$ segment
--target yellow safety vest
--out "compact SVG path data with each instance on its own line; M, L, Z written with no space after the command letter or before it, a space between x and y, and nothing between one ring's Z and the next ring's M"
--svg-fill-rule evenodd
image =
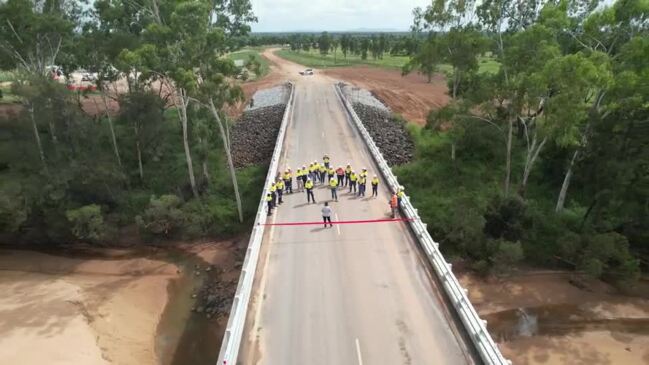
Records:
M319 166L319 171L322 172L326 172L326 167L324 165L320 165L322 166Z
M402 198L405 194L404 191L399 191L397 194L398 198Z
M309 168L310 173L311 172L314 172L316 169L315 165L311 165Z
M268 195L267 193L266 200L268 202L272 201L272 197L269 193Z
M369 172L365 171L363 173L362 171L360 175L363 177L367 177L368 173Z
M323 162L327 163L330 162L330 158L328 156L324 156L326 157L323 157Z
M332 188L336 188L338 186L338 182L337 179L331 179L329 182L330 187Z
M273 184L271 185L269 190L272 192L275 192L277 187L275 186L277 185Z
M307 181L305 184L305 188L309 190L313 188L313 182L311 181Z
M349 174L351 173L352 169L351 167L347 167L345 170L346 173Z
M379 184L379 179L377 178L373 178L371 182L371 184L375 186Z
M354 173L353 172L350 176L351 181L354 182L357 180L358 176Z
M359 180L359 184L363 185L366 184L366 178L361 175L361 176Z
M292 177L291 173L285 173L284 176L284 180L290 180Z
M277 189L278 189L282 190L284 187L284 183L281 181L277 182L276 185Z
M329 175L333 175L335 174L335 170L333 168L329 168L328 173Z

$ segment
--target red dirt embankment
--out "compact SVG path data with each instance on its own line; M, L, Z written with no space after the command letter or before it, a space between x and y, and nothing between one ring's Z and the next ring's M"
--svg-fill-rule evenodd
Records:
M327 75L350 83L373 92L375 96L395 112L400 114L409 121L422 125L426 125L426 116L430 110L439 108L448 102L447 87L445 77L437 73L429 84L425 76L415 73L402 76L400 71L366 66L334 68L322 71Z

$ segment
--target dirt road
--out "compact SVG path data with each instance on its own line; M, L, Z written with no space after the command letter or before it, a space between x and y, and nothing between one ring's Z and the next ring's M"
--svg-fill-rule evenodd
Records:
M243 337L250 342L243 352L245 364L426 364L467 364L473 361L462 338L450 317L405 225L401 223L339 226L325 229L320 226L276 227L270 230L263 244L255 302L248 313L253 323ZM328 154L335 166L350 163L358 169L366 166L372 175L376 169L360 137L351 127L333 88L335 80L318 72L313 76L299 76L298 71L304 67L282 60L267 51L266 56L279 66L278 74L296 82L295 106L289 126L282 165L295 168ZM360 198L340 189L338 202L331 201L330 189L320 185L315 192L319 204L307 205L305 193L289 195L273 217L276 222L293 222L319 220L323 201L330 201L335 213L334 220L385 218L388 212L388 190L383 186L377 199Z

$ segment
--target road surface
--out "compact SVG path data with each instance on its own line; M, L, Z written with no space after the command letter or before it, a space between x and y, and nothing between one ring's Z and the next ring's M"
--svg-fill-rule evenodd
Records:
M429 273L404 223L377 223L360 225L343 225L325 229L321 226L277 226L267 230L255 281L253 304L249 310L241 361L245 364L294 365L369 364L467 364L473 361ZM295 81L295 104L288 128L281 166L297 167L322 158L325 153L330 156L335 167L349 163L356 169L367 167L371 176L377 170L361 138L351 126L333 88L334 80L319 74L302 77L296 74L302 67L266 53L276 64L276 71ZM349 220L385 218L388 213L389 192L382 183L378 199L358 198L347 194L347 190L339 191L339 202L330 202L335 214L334 220ZM274 222L294 222L319 220L322 203L330 200L330 189L317 186L315 193L318 204L306 204L306 195L302 193L285 196L285 201L274 214Z

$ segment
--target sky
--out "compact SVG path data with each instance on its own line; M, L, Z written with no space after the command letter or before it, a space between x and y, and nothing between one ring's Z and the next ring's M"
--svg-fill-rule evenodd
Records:
M426 7L432 0L251 0L253 7L253 11L258 18L258 22L252 24L252 32L312 31L350 31L362 29L407 31L412 22L412 11L416 6Z

